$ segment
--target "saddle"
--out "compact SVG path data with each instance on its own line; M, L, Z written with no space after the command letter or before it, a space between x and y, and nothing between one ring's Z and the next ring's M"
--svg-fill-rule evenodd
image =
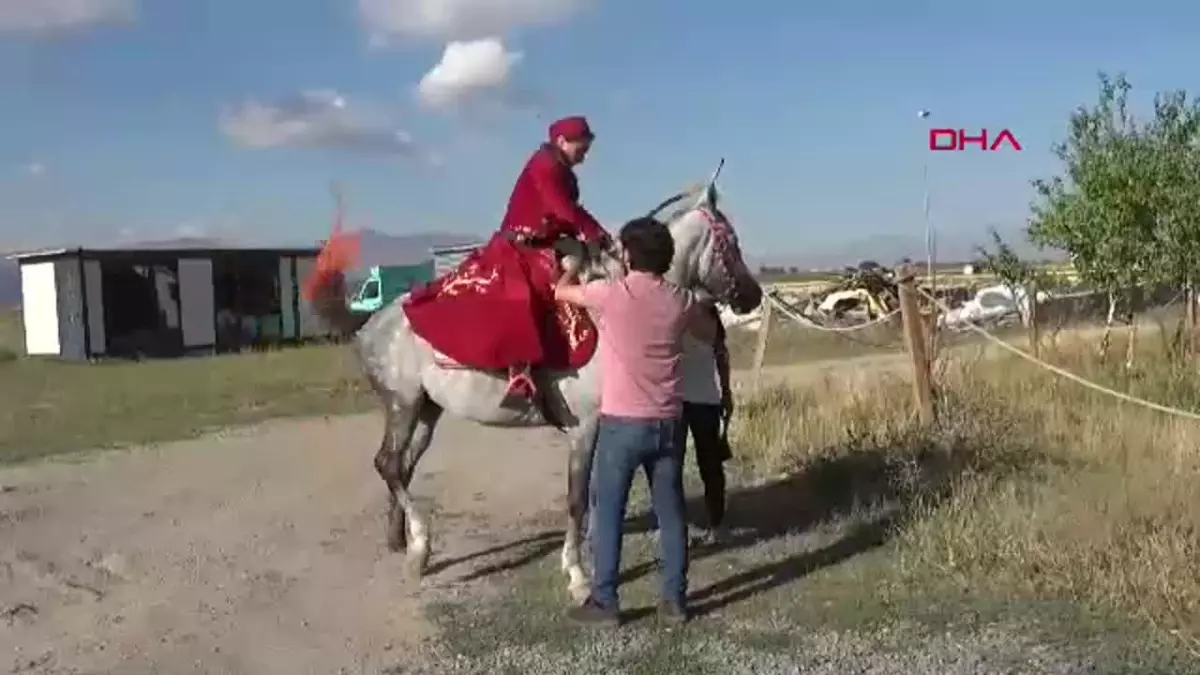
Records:
M560 238L556 240L531 240L514 233L504 232L504 239L522 244L535 253L525 259L529 266L528 277L533 286L530 291L544 303L548 301L553 308L553 316L545 316L539 320L544 354L544 361L534 364L534 370L572 370L583 366L593 357L597 341L596 328L587 312L579 308L553 300L554 287L562 273L582 273L586 279L589 254L585 244L573 238ZM486 262L480 269L472 269L469 259L456 270L432 282L436 285L466 284L487 274ZM463 363L439 350L435 347L435 364L444 369L479 369L478 364ZM485 368L499 375L504 374L505 368ZM481 287L476 293L486 296L489 292ZM496 316L497 321L505 320L500 316Z

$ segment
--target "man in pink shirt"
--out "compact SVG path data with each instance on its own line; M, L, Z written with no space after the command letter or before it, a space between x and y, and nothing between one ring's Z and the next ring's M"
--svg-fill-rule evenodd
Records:
M569 611L569 617L585 624L619 624L618 588L623 522L632 481L639 466L646 472L659 529L663 579L660 613L667 620L679 622L688 620L686 606L688 551L682 471L685 448L679 387L682 340L685 330L698 339L712 342L717 331L711 316L690 293L663 280L674 256L674 243L667 226L651 217L628 222L619 234L628 273L623 280L593 282L584 286L559 285L557 298L588 308L598 320L600 332L598 355L601 374L600 420L595 455L594 479L596 519L592 535L594 566L593 591L587 602Z

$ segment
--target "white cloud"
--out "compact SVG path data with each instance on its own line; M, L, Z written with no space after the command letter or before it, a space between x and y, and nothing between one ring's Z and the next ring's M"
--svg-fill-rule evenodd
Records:
M448 109L457 107L467 102L483 100L501 100L508 94L513 69L523 60L523 53L508 51L501 40L495 37L468 42L452 42L447 45L440 60L421 80L417 86L417 96L421 103L432 108Z
M326 90L313 90L272 102L250 100L221 112L219 123L220 130L237 143L249 148L304 147L334 149L377 155L413 155L417 149L409 133L394 128L386 116L365 106L352 105L338 92Z
M73 29L96 24L132 20L136 14L136 0L0 0L0 32L46 33Z
M39 178L45 176L48 170L47 166L44 162L34 161L27 164L22 167L23 171L28 175L35 178Z
M443 40L473 40L495 35L501 35L516 27L526 25L543 25L563 20L584 7L590 0L358 0L360 14L373 44L386 45L404 37Z

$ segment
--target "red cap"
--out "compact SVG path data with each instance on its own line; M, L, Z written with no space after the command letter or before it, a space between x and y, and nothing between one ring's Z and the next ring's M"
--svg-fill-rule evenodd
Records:
M591 130L585 117L581 116L571 116L557 120L549 126L548 133L549 139L552 141L559 136L561 136L568 140L572 140L593 139L594 135Z

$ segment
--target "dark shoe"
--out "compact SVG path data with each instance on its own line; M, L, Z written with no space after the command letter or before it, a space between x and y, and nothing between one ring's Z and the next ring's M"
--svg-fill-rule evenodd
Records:
M570 608L567 613L567 618L575 622L586 625L603 626L618 626L620 622L618 611L614 608L605 608L595 602L592 598L588 598L583 604Z
M689 621L690 615L685 605L667 601L662 601L658 607L658 615L660 620L672 625L681 625Z
M714 546L721 546L728 542L730 538L730 534L728 528L722 524L718 524L707 529L704 536L705 545Z

